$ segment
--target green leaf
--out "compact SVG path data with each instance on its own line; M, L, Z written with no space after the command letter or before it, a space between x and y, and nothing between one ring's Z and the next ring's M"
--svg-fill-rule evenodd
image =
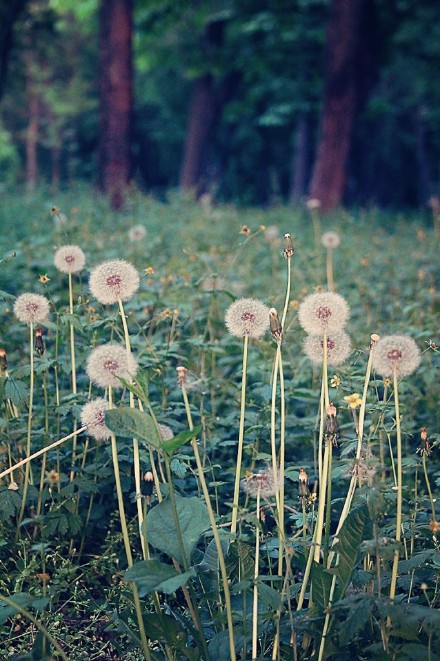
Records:
M189 578L195 576L195 570L193 569L184 573L178 573L170 566L155 559L152 559L136 563L124 573L124 579L128 581L132 581L137 585L141 598L152 591L162 592L166 594L171 594L187 582Z
M218 633L211 639L208 645L208 650L212 661L225 661L231 658L230 654L229 635L228 631L226 630ZM243 645L244 639L243 635L234 630L234 639L236 652L239 652Z
M183 565L183 560L179 542L170 499L168 498L151 509L147 516L147 528L149 542L156 548L170 556L175 558ZM198 497L185 498L175 494L177 515L185 555L188 561L202 533L208 529L210 524L206 506Z
M28 406L28 402L29 396L27 388L24 383L10 376L9 376L5 383L5 387L4 394L6 399L10 399L13 404L17 406Z
M168 440L162 441L161 446L164 451L171 457L177 449L189 442L199 434L203 426L199 425L192 430L184 431L180 433Z
M281 596L279 592L270 586L261 581L258 581L258 595L261 602L275 611L281 607Z
M6 487L0 487L0 520L7 521L12 517L16 515L19 511L21 506L21 497L18 492L13 490Z
M371 615L372 603L371 595L362 595L362 598L355 603L351 604L345 621L338 617L338 622L340 622L339 633L339 641L341 645L350 645L353 641L356 635L367 623Z
M26 609L32 602L34 598L30 594L26 593L17 593L7 598L18 606ZM3 625L9 617L16 615L19 611L11 606L7 605L0 600L0 625Z
M337 576L338 583L334 601L343 597L346 589L350 581L352 573L358 561L359 552L359 548L369 525L369 515L367 506L362 506L350 512L338 535L338 540L333 549L339 554L339 561L337 565L329 571Z
M314 560L311 571L311 581L313 601L319 608L322 612L328 605L332 579L331 573L320 564L315 561Z
M144 441L158 450L161 446L161 441L155 424L151 416L141 411L127 407L117 408L105 412L105 422L109 429L116 434L125 438L134 438Z

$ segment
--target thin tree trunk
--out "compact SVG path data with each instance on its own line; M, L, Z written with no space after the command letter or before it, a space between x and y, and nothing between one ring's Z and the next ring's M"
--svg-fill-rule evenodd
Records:
M361 41L360 28L367 0L332 0L326 35L326 64L323 103L323 107L320 126L320 136L310 190L310 198L320 199L322 212L328 211L338 206L342 201L346 185L347 175L346 171L358 101L358 90L361 83L357 77Z
M26 146L26 184L27 190L31 193L35 191L37 180L38 167L37 158L37 149L39 134L39 101L37 96L32 89L32 83L28 82L29 97L28 104L28 110L29 112L25 146Z
M426 130L423 114L423 107L419 105L414 112L414 123L416 142L416 152L418 168L419 188L419 197L418 202L422 205L426 205L432 193L432 180L427 147Z
M306 193L308 173L310 164L310 146L311 134L310 119L307 114L301 113L297 120L295 132L295 137L293 153L289 201L292 206L299 204Z
M29 0L8 0L7 2L3 2L0 9L0 97L2 96L7 70L8 63L10 56L14 26L21 13Z
M99 66L100 116L100 131L98 165L98 185L101 191L110 194L113 209L120 208L123 202L125 190L130 179L131 171L131 144L132 122L132 15L133 11L132 0L101 0L100 9Z

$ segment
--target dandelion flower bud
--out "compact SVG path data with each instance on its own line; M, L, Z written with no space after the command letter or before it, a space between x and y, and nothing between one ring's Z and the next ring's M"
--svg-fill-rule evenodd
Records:
M89 284L91 293L97 300L103 304L111 304L115 303L119 300L126 301L130 300L139 288L140 281L138 273L132 264L124 260L116 259L103 262L92 270Z
M104 388L110 387L119 388L122 386L120 378L129 379L135 376L137 369L137 362L132 353L127 351L124 346L112 343L110 343L96 347L91 353L87 361L87 373L92 381L97 385Z
M40 357L44 354L45 350L45 346L42 334L42 329L39 325L35 331L35 350L38 356Z
M345 325L349 316L349 307L345 299L340 295L334 292L317 292L307 296L303 301L299 307L298 314L300 324L305 331L313 335L322 335L323 331L331 332L340 331Z
M269 317L270 329L272 336L276 341L282 341L283 331L282 326L278 316L278 314L275 308L271 308L269 311Z
M86 258L84 253L80 247L75 245L64 245L57 250L54 256L54 265L60 272L68 274L69 273L76 273L80 271L84 268L86 262Z
M45 297L43 295L30 293L24 293L17 298L14 304L14 313L18 320L25 323L42 322L46 320L49 312L49 300Z
M150 504L152 495L153 493L154 482L154 477L153 472L149 470L144 474L143 478L145 483L144 494L147 500L148 504Z
M265 334L269 327L269 308L263 303L257 299L245 298L240 298L230 305L226 312L225 319L226 327L231 334L237 337L242 337L246 336L256 339L260 338Z
M342 364L349 357L351 350L351 341L349 337L344 331L337 333L333 333L327 336L327 361L328 365L337 366ZM306 337L304 344L304 350L309 359L315 364L322 364L323 360L323 338L315 335L310 335Z
M283 254L286 258L290 258L293 256L294 252L294 248L291 236L289 233L285 233L287 234L284 234L284 247Z
M375 347L380 338L380 335L373 333L370 337L370 349L374 349L372 348Z
M402 335L392 335L382 337L377 343L373 356L373 368L380 374L385 377L389 377L393 375L395 369L397 374L400 377L409 375L415 371L419 365L421 358L421 353L419 347L411 337Z
M146 230L145 226L141 224L137 224L132 227L128 230L128 237L131 242L136 242L140 241L145 238L147 233Z
M106 440L111 437L111 431L105 424L105 411L109 409L109 404L104 398L97 398L94 400L89 402L83 406L81 413L81 420L82 426L86 426L89 435L99 441L102 440Z
M321 237L321 242L324 247L328 249L332 249L338 247L340 244L340 237L338 233L333 231L326 231Z
M180 387L186 383L188 371L189 371L186 367L182 366L177 366L176 369L178 376L178 380L177 382Z

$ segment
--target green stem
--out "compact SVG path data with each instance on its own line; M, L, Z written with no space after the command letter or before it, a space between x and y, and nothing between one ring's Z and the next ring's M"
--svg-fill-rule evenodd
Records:
M328 248L327 251L326 269L327 273L327 281L328 291L330 292L334 291L333 267L333 252L332 248Z
M252 660L254 661L257 657L258 629L258 583L257 583L259 575L259 556L260 534L259 524L260 510L260 487L257 491L256 510L257 521L255 529L255 554L254 575L253 598L253 617L252 640Z
M432 519L435 523L436 519L436 515L434 501L429 478L426 465L426 456L425 452L422 452L422 463L425 480L426 485L428 492L430 503L432 514Z
M32 424L33 404L34 382L34 359L33 336L33 322L30 322L29 327L30 368L30 389L29 400L28 421L27 432L26 459L31 455L31 436ZM28 487L30 472L30 464L28 461L26 465L23 489L22 501L17 526L17 536L18 536L25 509Z
M64 661L69 661L69 659L60 646L57 642L40 621L34 617L31 613L24 608L18 605L11 599L0 594L0 601L4 602L8 606L12 608L34 624L35 627L48 639L50 643L56 650L63 660Z
M77 393L76 367L75 348L74 326L71 318L70 323L70 343L71 365L72 394L76 397ZM69 312L72 318L74 313L73 300L73 288L72 273L68 273L69 289ZM77 441L77 437L74 435L72 447L72 469L70 473L70 482L74 479L75 474L73 470L76 461ZM75 430L77 423L75 419L74 426L74 430Z
M402 449L398 390L397 370L394 366L393 373L393 382L396 424L397 458L397 497L396 520L396 533L395 537L398 547L394 552L390 589L390 598L394 599L396 590L399 556L399 549L401 537L402 517Z
M239 426L239 434L236 467L234 493L232 509L232 515L231 530L232 536L236 534L238 511L238 507L240 483L242 456L243 451L244 429L245 406L246 398L246 379L247 365L248 343L249 338L246 334L244 337L243 352L242 380L241 395L240 421Z

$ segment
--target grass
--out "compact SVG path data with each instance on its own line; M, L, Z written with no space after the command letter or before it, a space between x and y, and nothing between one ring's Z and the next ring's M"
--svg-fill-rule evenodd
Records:
M135 382L114 393L118 422L114 423L123 502L134 563L128 575L110 445L79 434L74 455L71 439L30 462L23 525L19 526L25 468L0 479L0 597L0 659L63 658L52 641L71 659L190 659L384 659L437 659L440 617L436 495L440 482L438 466L439 411L438 407L439 321L438 245L428 216L357 210L319 219L321 231L337 230L342 244L331 253L335 290L346 298L352 311L347 327L354 349L344 366L329 369L329 397L337 409L339 437L332 450L331 483L325 515L324 553L333 564L329 573L313 545L316 536L318 453L322 370L312 366L302 349L304 337L296 312L304 296L327 284L326 248L316 246L316 219L305 209L240 209L230 206L207 209L173 192L161 202L131 190L124 213L116 215L89 189L77 188L56 197L6 195L1 209L0 268L0 337L7 361L0 378L0 472L24 458L29 429L32 453L75 431L83 404L105 392L90 383L85 368L92 347L109 341L126 342L118 306L101 306L88 292L88 270L108 258L128 259L142 275L139 292L124 305L132 351L140 363ZM272 389L278 344L267 337L249 342L244 415L242 476L272 466L272 444L285 440L284 522L277 512L278 496L253 500L240 493L236 535L230 534L239 430L243 341L226 333L223 313L237 296L257 298L283 315L287 282L282 235L290 232L296 250L290 262L291 289L282 343L283 391ZM364 386L371 334L409 334L423 352L419 369L399 382L400 436L402 451L402 538L397 578L391 576L396 547L396 423L392 383L373 373ZM51 319L43 325L44 354L34 354L32 424L28 427L30 386L29 329L13 317L14 297L28 291L42 294L51 300ZM69 242L80 246L88 257L85 270L73 279L73 315L67 278L53 267L54 249ZM137 503L132 437L138 441L141 476L153 468L155 488L142 479L142 509ZM357 392L363 399L360 453L354 415L343 397ZM139 593L149 651L143 654L133 593ZM349 513L334 539L354 470L358 477ZM126 232L140 222L148 232L142 242L129 242ZM155 424L168 424L176 438L163 443ZM72 392L72 335L75 349L76 392ZM50 210L55 204L67 218L61 226ZM298 494L298 478L302 467L309 477ZM175 368L187 367L183 390ZM309 587L301 589L304 572L310 573ZM395 600L389 601L390 581L395 582ZM278 550L284 546L285 563L279 562Z

